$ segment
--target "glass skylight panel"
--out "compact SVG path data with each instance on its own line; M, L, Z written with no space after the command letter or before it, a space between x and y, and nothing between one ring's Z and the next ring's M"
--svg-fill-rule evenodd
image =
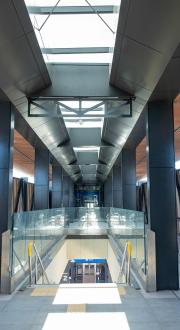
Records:
M61 0L57 3L57 0L25 0L27 7L33 7L33 12L30 16L40 47L43 48L43 55L46 62L55 63L103 63L108 64L112 62L112 52L108 53L95 52L79 54L71 54L71 50L75 48L83 48L106 47L112 50L114 46L118 17L117 9L120 5L120 0ZM77 7L77 11L82 6L90 9L90 13L86 14L78 13L74 14L56 14L50 13L50 15L38 14L38 10L42 10L48 7L52 10L57 4L58 8L65 7ZM106 14L100 13L100 18L93 8L95 6L116 6L114 13L108 13ZM60 54L56 51L55 55L51 50L49 55L47 48L52 49L62 49L66 48L70 49L69 53L65 54ZM33 13L37 6L37 13Z
M89 47L113 47L114 43L114 35L108 28L99 18L97 15L93 14L84 15L82 14L76 15L51 15L43 27L40 32L43 42L46 48L66 48ZM36 15L37 26L38 28L42 25L42 21L46 21L47 15ZM34 20L32 14L31 17L32 23ZM39 46L43 47L42 42ZM37 30L36 34L40 33Z
M55 63L95 63L110 64L112 61L112 53L95 53L93 54L43 54L44 59L46 62Z
M95 101L89 100L91 101L87 100L82 100L82 108L87 108L87 109L91 107L95 106L101 103L101 101Z
M40 7L49 6L55 6L57 2L57 0L25 0L26 6L42 6ZM60 0L58 4L58 6L88 6L87 2L84 0ZM113 5L119 6L120 4L120 0L88 0L91 5L94 6Z
M88 152L99 152L100 148L99 146L85 146L87 147L81 146L83 147L76 147L72 148L75 150L73 151L80 152L85 152L83 151Z
M92 6L96 6L109 5L113 5L120 6L120 2L122 1L119 0L88 0ZM82 1L85 2L85 0Z
M65 118L64 121L67 128L102 128L103 126L103 120L95 120L97 121L92 120L92 118L88 120L89 119L79 118L78 120L76 119L69 119Z
M73 100L63 100L59 103L59 107L63 116L65 124L67 128L93 128L98 127L102 129L103 127L104 117L105 111L105 107L102 101L100 100L96 101L88 100L77 100L79 101ZM83 115L81 114L85 111ZM74 110L75 112L72 111ZM79 116L78 114L79 111Z
M79 108L79 101L77 101L71 100L73 101L69 100L62 100L61 103L62 104L67 106L73 109L75 109ZM61 104L60 106L62 106Z
M26 6L32 6L47 7L51 6L53 7L56 5L57 1L58 0L25 0L26 4ZM60 0L58 4L58 7L63 6L87 6L87 4L85 0ZM98 4L96 5L101 6L102 4L105 5L112 5L112 2L117 1L117 0L97 0Z

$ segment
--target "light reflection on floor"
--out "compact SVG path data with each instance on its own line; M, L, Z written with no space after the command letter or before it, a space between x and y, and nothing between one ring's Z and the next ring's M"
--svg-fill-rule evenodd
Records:
M115 313L109 312L107 313L49 313L42 329L45 330L52 330L61 329L70 330L75 329L82 330L86 329L87 330L93 330L100 329L104 330L117 329L118 327L122 330L130 330L126 316L124 312Z
M126 286L117 286L111 282L107 284L83 284L52 286L44 285L18 292L9 298L4 297L0 297L0 330L55 330L57 329L70 330L74 329L81 330L85 328L88 330L117 330L176 330L180 330L180 316L179 312L180 308L180 292L165 291L152 293L146 293L142 290L135 290L134 288ZM72 287L77 294L75 298L69 294ZM67 304L63 304L65 293L65 289L68 294ZM82 294L83 289L88 295ZM90 291L94 292L88 298ZM103 297L106 291L106 298ZM79 304L76 302L84 302Z
M121 300L117 286L113 284L112 286L107 284L103 286L103 285L80 284L76 285L74 285L66 286L60 285L53 302L53 304L121 304Z

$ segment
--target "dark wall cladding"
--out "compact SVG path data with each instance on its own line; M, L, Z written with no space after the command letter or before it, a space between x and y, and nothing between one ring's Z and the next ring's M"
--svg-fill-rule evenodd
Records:
M75 185L75 206L80 207L87 206L88 203L92 203L95 205L93 206L99 207L103 205L103 186L101 185Z

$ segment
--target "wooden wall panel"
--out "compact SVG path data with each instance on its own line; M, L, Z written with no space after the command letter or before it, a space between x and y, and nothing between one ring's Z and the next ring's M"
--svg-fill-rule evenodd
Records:
M14 140L14 148L13 163L13 167L16 168L16 169L26 173L30 176L34 176L34 165L35 153L34 148L18 133L15 129Z

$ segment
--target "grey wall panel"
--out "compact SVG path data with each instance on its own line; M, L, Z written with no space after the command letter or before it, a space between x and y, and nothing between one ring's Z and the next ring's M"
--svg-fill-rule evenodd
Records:
M153 150L152 154L150 151L149 163L149 167L174 167L175 157L174 150L174 146L173 142L174 138L173 122L169 125L169 121L173 121L171 110L173 107L173 102L168 102L157 101L149 103L148 122L150 122L148 127L148 131L149 147L152 145ZM163 125L161 124L163 119ZM154 141L155 139L156 137L156 141Z
M108 175L107 179L104 184L104 206L107 207L112 207L113 203L113 198L112 181L112 174L110 171L109 177Z
M67 174L63 173L63 190L62 205L64 207L69 207L69 176L68 178Z
M120 190L113 190L113 207L116 208L121 208L123 207L122 200L122 190L118 189Z
M122 186L122 157L120 153L112 169L112 190L113 201L112 206L116 208L121 208L123 207L123 203Z
M124 148L122 151L122 181L123 201L123 208L132 210L136 210L136 149L128 149Z
M122 188L122 180L121 167L119 166L120 167L116 166L113 166L113 190L121 190Z
M62 183L62 168L57 162L53 161L52 168L52 208L60 208L62 204L62 188L63 190Z
M1 256L2 258L1 252L2 234L6 231L12 227L12 211L11 207L12 203L12 194L13 172L13 154L14 132L14 116L10 102L4 102L0 104L0 197L0 256L0 283L1 281Z
M34 209L37 210L41 210L48 209L49 207L49 191L48 187L43 185L37 186L35 184L34 197Z
M136 185L134 184L130 184L132 185L123 185L123 193L122 191L123 199L123 208L125 209L132 210L136 210Z
M35 148L35 175L34 196L34 206L35 210L44 209L50 208L49 207L49 151L44 146Z

